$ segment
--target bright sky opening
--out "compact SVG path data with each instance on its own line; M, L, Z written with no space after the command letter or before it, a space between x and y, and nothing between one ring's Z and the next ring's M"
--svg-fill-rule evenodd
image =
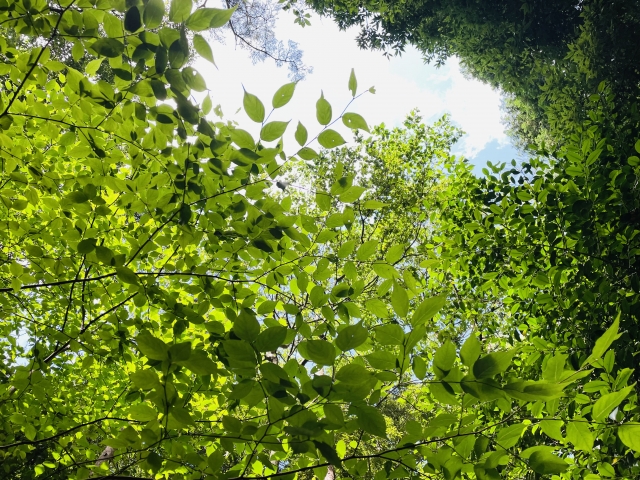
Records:
M283 41L290 39L298 43L303 53L303 63L313 67L313 72L297 85L293 99L288 105L274 112L270 120L292 121L285 136L285 151L290 152L294 147L293 133L299 120L307 127L311 139L322 129L315 118L315 104L322 91L332 106L335 119L352 98L347 86L350 71L354 67L358 83L358 91L363 91L374 85L376 91L375 95L366 94L351 105L348 110L361 114L370 126L384 122L388 126L398 126L411 110L417 108L428 123L449 112L453 122L467 133L454 148L453 153L466 156L475 165L477 172L489 160L493 162L508 161L521 156L510 143L501 120L501 97L499 92L480 82L463 76L456 59L451 59L441 68L425 65L419 52L410 46L401 57L386 58L378 51L359 50L355 40L357 29L340 31L331 19L312 16L310 27L303 28L293 23L293 17L286 12L280 12L275 34ZM213 106L220 104L226 120L236 120L253 134L259 134L259 125L253 124L241 108L244 88L259 97L269 112L272 96L278 88L289 81L287 67L278 68L271 60L253 65L247 51L237 46L230 36L226 44L212 43L217 68L201 59L195 66L204 76L212 93ZM347 141L353 136L339 121L336 127Z

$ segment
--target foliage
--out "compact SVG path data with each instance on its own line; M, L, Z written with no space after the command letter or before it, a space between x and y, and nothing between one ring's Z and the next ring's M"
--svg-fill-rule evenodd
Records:
M0 326L4 338L0 390L0 454L3 479L51 478L306 478L331 471L344 478L520 478L535 475L638 477L638 417L630 370L617 369L611 345L621 335L613 307L601 313L612 325L580 355L531 335L517 342L503 334L479 338L496 314L479 308L480 288L470 280L468 290L474 308L465 309L463 267L469 259L452 249L443 232L458 202L471 213L469 167L447 155L458 133L444 121L426 128L413 116L402 130L374 129L374 139L360 144L373 163L366 170L349 150L315 161L327 171L315 183L321 190L315 205L304 208L289 195L274 195L269 185L285 187L284 165L318 157L309 145L316 140L327 149L344 144L335 122L367 131L365 119L350 111L334 119L331 106L323 97L316 104L319 133L313 136L299 123L295 135L302 148L287 158L281 138L290 123L270 119L294 94L295 84L285 85L275 93L270 114L258 98L245 91L244 109L260 127L260 139L235 125L205 119L212 105L208 96L200 107L191 102L191 92L207 90L205 79L186 62L194 50L206 59L212 51L196 32L225 25L233 11L198 7L182 0L137 2L70 0L53 8L42 0L7 1L0 11L0 24L30 39L19 46L1 38L3 90L0 99L1 208L5 211L0 227ZM50 44L58 37L73 39L91 59L80 70L51 58ZM115 73L111 82L95 76L102 62ZM358 86L353 73L347 85L355 100ZM479 331L468 329L472 316ZM623 327L631 310L623 310Z

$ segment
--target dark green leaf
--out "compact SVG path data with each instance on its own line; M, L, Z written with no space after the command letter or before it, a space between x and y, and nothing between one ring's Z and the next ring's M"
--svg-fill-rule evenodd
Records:
M111 38L102 38L95 41L91 46L91 47L98 55L110 58L114 58L120 56L124 51L124 45L119 41L115 39Z
M127 31L131 32L135 32L142 27L142 21L140 11L137 6L133 6L128 9L125 15L124 22L124 26Z
M139 280L135 272L133 272L130 268L122 266L123 267L116 267L116 271L118 279L125 283L129 284L138 285L139 284Z
M330 343L324 340L310 340L299 343L298 350L302 357L319 365L333 365L336 355L335 347Z
M505 371L511 364L512 357L515 353L514 349L507 351L491 353L482 357L475 362L473 366L473 374L477 379L490 378Z
M141 353L150 359L157 360L163 360L167 358L168 348L166 344L161 340L153 336L148 332L140 333L136 338L136 344Z
M260 333L255 341L255 346L257 350L261 352L274 351L284 343L287 335L287 328L283 326L274 326L268 328Z
M355 348L359 346L367 340L368 336L367 330L359 324L355 325L351 325L346 327L340 331L335 342L338 347L343 351L347 351Z
M251 314L244 310L243 310L233 324L233 330L238 337L249 342L256 340L260 332L260 326L256 318Z
M352 407L357 417L358 426L366 432L382 438L386 438L386 423L384 418L377 408L369 406L362 406L358 407Z
M544 475L556 475L565 471L569 466L564 460L546 451L535 451L529 458L529 465L535 472Z

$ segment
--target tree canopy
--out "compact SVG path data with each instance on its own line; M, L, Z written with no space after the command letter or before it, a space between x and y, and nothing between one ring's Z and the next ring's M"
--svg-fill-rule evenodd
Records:
M604 85L591 101L589 120L574 126L562 149L550 153L541 146L536 157L520 167L493 166L483 179L472 176L469 164L449 151L461 133L445 118L428 127L415 112L399 128L371 127L351 106L362 94L354 71L344 83L354 97L339 116L322 95L315 106L317 126L279 120L277 111L294 97L295 82L274 91L270 106L247 91L242 106L261 132L255 137L236 123L209 120L214 90L189 62L195 55L212 62L212 50L203 34L226 24L234 12L180 0L66 0L56 4L40 0L5 0L0 9L0 38L0 152L0 345L0 476L9 479L195 479L428 478L456 479L541 478L637 478L640 474L640 410L638 406L638 187L640 142L622 150L603 126L612 101ZM51 54L57 38L73 43L79 63ZM285 150L283 134L294 127L297 147ZM355 131L355 143L345 146L348 132ZM200 105L193 92L208 92Z

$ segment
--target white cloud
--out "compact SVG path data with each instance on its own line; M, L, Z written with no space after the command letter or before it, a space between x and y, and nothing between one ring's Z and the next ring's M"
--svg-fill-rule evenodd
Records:
M293 120L285 140L292 150L292 135L298 120L305 124L310 134L319 132L321 128L315 118L315 104L322 90L333 108L335 118L352 99L347 84L351 67L355 69L360 91L375 85L377 94L368 94L357 100L348 110L362 114L371 126L382 122L390 126L398 125L412 109L419 108L426 120L432 120L446 113L467 133L457 149L470 159L493 140L506 145L507 139L500 121L500 94L480 82L464 78L455 60L449 61L441 70L424 64L419 53L410 47L402 57L387 59L378 52L359 50L355 40L358 30L340 31L330 19L312 17L312 27L303 28L293 23L291 16L282 11L276 32L279 38L295 40L304 52L303 61L314 68L314 72L298 84L294 98L290 104L276 112L271 119ZM245 128L252 123L243 111L236 112L242 105L242 83L248 91L257 95L269 109L273 93L288 80L286 67L278 68L270 61L253 65L245 50L237 48L230 39L226 45L212 44L218 70L204 61L199 61L196 67L206 78L214 105L221 104L226 119L235 119ZM347 139L351 138L347 129L340 124L339 129ZM253 125L252 132L257 133L258 125Z

